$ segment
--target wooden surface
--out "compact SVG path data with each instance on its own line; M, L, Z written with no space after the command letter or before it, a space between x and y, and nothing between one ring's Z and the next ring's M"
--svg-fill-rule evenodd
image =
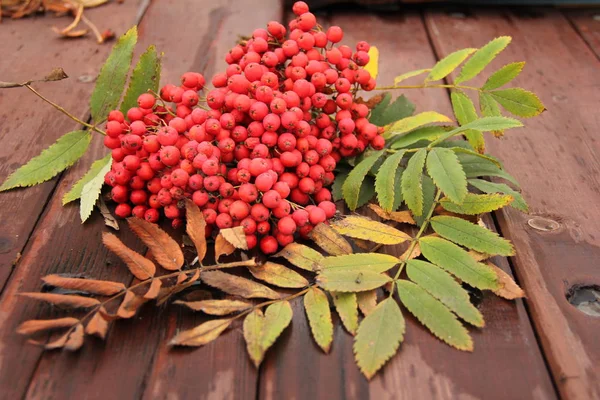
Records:
M338 8L320 13L326 24L343 26L347 45L366 39L381 50L380 82L390 84L395 74L429 66L451 51L468 46L480 46L497 35L512 35L513 43L494 65L522 59L529 63L518 83L538 93L549 109L543 116L527 122L527 128L489 146L521 183L532 210L531 216L509 210L496 214L501 232L516 243L517 257L495 260L500 267L514 273L529 296L525 301L510 302L486 294L479 305L488 325L480 331L472 329L476 351L468 355L440 343L408 316L406 337L400 351L369 384L354 365L351 338L337 322L331 355L321 354L311 337L301 303L294 302L294 320L257 371L248 360L240 329L229 330L217 341L197 350L169 350L164 343L175 331L196 325L203 317L172 306L155 311L147 309L130 321L120 321L111 328L106 342L90 339L79 353L42 352L14 333L15 327L25 319L49 315L50 308L16 298L18 292L39 290L42 275L66 272L126 282L131 278L100 244L100 233L105 229L98 214L81 226L76 206L61 207L61 197L94 160L106 153L100 140L94 140L89 153L74 169L40 186L0 194L0 289L0 399L32 398L43 399L89 398L208 399L296 398L301 399L427 398L444 399L582 399L599 398L600 320L582 313L566 301L565 293L575 284L600 284L598 270L600 231L598 142L600 94L598 21L593 10L559 11L551 9L464 9L446 12L414 9L405 13L374 14ZM154 43L163 52L163 83L176 81L181 73L193 69L210 76L224 65L223 56L239 34L246 34L272 19L281 20L284 13L278 0L258 1L130 0L88 11L96 21L106 20L119 35L140 18L140 49ZM1 23L0 28L0 80L22 80L44 75L51 66L61 65L72 79L35 86L84 119L92 84L80 82L97 73L111 46L97 46L90 40L59 41L49 29L59 22L49 15ZM0 148L0 180L63 133L78 127L23 89L0 90L0 135L7 145ZM406 94L420 111L434 110L451 115L448 93L440 89L436 94L414 91ZM560 223L557 231L543 232L533 229L527 221L541 216ZM124 230L118 235L129 245L143 251L142 244ZM382 250L398 255L402 249L387 247Z

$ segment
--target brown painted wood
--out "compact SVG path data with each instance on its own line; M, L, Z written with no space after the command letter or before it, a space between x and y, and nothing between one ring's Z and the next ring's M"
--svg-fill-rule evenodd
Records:
M563 14L569 19L581 36L600 60L600 9L597 8L583 9L576 8L578 9L568 9L562 10Z
M523 303L506 301L486 292L479 307L488 323L483 330L471 329L475 343L475 352L467 353L452 349L435 338L406 312L407 332L399 352L369 384L359 372L352 355L352 339L338 323L336 327L334 344L330 355L323 354L313 342L300 300L295 300L293 324L269 353L261 370L260 397L267 399L290 398L433 398L440 399L473 398L499 399L514 398L556 398L555 394ZM419 13L395 14L383 16L336 12L330 20L331 24L340 25L346 32L344 42L350 45L359 40L366 40L380 49L380 84L391 85L395 76L407 71L432 66L436 61ZM447 92L440 90L436 92L411 91L405 94L418 105L417 111L435 110L451 116L451 110ZM406 246L383 247L383 252L400 256ZM506 259L495 259L500 267L510 273Z
M517 277L528 294L528 306L560 394L567 399L600 398L600 343L598 336L600 320L580 312L566 301L566 293L575 284L599 284L597 263L600 258L598 193L600 189L597 133L600 127L597 112L600 96L597 88L600 82L597 59L563 15L551 8L518 13L495 9L486 11L472 10L462 19L439 12L427 14L427 24L437 51L442 55L463 47L481 46L494 37L506 34L513 35L513 43L494 64L495 68L509 61L524 60L529 64L514 84L531 89L539 95L549 109L542 116L526 122L527 127L519 132L509 133L504 140L489 142L489 151L501 159L509 172L519 180L531 208L529 216L507 208L498 214L501 231L515 243L517 254L513 259ZM527 221L547 218L558 223L559 229L552 231L535 230Z
M88 114L88 101L94 85L88 81L98 73L102 63L111 50L112 43L97 45L93 38L70 40L61 39L51 30L52 26L67 26L70 18L56 18L50 15L16 20L4 19L0 27L0 69L3 81L24 81L45 76L53 67L62 66L70 78L59 82L35 83L34 87L84 120ZM25 88L0 89L0 137L4 144L0 149L0 181L4 181L6 177L65 133L80 128L77 124L51 107ZM4 286L57 182L56 178L51 181L35 187L0 193L0 220L3 228L0 234L0 289ZM109 26L119 35L135 22L135 17L144 1L134 0L121 5L113 4L86 11L87 15L101 26ZM77 175L72 175L69 182L73 182L86 171L84 167ZM88 158L86 168L92 160Z

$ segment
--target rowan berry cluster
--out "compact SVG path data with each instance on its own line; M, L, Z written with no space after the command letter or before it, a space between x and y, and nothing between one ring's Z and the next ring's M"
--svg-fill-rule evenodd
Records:
M333 183L335 166L341 158L358 155L368 147L381 150L385 145L380 128L368 122L369 107L354 100L358 89L369 90L375 89L375 81L363 67L369 62L369 43L359 41L355 51L344 45L337 45L343 38L343 30L335 25L323 31L305 3L300 1L292 7L297 18L289 23L289 36L284 25L274 21L269 22L266 29L256 29L250 38L232 48L226 56L228 68L212 78L212 91L205 88L205 78L200 73L188 72L183 75L179 86L167 84L157 94L143 93L138 99L138 107L130 108L125 115L118 111L111 111L106 128L105 145L112 150L113 164L105 179L112 188L112 199L118 203L116 214L120 217L136 216L152 222L158 221L161 208L174 227L181 226L185 211L184 198L190 198L201 208L208 226L207 236L215 229L243 226L250 249L258 245L264 253L270 254L294 240L294 235L306 236L315 225L333 217L336 211L329 186Z

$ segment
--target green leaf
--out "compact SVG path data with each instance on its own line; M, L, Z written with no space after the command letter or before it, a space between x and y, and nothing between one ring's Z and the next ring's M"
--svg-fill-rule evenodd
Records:
M505 65L501 68L495 72L490 76L482 87L483 90L491 90L496 89L508 83L518 76L521 72L524 66L525 66L525 62L516 62Z
M528 206L525 200L521 194L505 184L501 183L490 182L485 180L479 179L469 179L468 182L471 185L485 193L501 193L511 195L515 200L509 205L521 211L525 212L529 212Z
M102 168L97 175L93 177L90 181L85 184L81 190L80 211L80 217L83 224L90 216L97 201L104 183L104 176L110 171L112 162L107 162Z
M520 88L510 88L512 89L497 90L489 92L499 104L508 111L515 115L526 118L536 116L545 110L545 107L538 97L533 93Z
M457 204L445 198L440 200L440 204L447 210L458 214L475 215L494 211L508 205L513 201L513 197L511 195L489 194L480 195L478 194L468 193L464 200L461 204Z
M465 250L454 244L442 238L430 236L419 239L419 243L423 256L433 263L453 274L453 275L474 287L481 289L498 289L497 277L493 269L485 265L474 260Z
M395 300L390 296L377 305L373 311L369 313L361 323L358 329L353 348L357 364L362 373L369 379L395 354L404 338L405 328L405 322L399 307Z
M396 175L400 161L404 155L405 151L398 151L386 159L380 167L375 179L375 189L380 206L387 211L392 211L393 206L395 203L395 189Z
M437 141L440 142L450 138L460 133L473 129L483 132L488 131L495 131L524 126L521 122L515 119L506 117L483 117L474 121L452 130L441 136Z
M342 191L342 187L350 171L351 170L345 169L340 169L335 172L335 176L334 181L331 188L333 200L336 201L343 199Z
M96 82L90 101L90 105L92 118L95 123L99 123L105 119L110 111L116 108L123 93L128 73L133 56L133 52L137 39L137 27L133 26L128 32L121 36L113 48L111 53L102 68Z
M383 153L383 151L377 151L360 162L349 174L342 187L342 191L343 197L351 211L353 211L358 207L360 190L365 177L371 168Z
M480 92L479 95L480 108L482 115L487 117L496 116L500 116L502 115L498 104L491 95L485 92Z
M64 205L68 204L68 203L80 198L82 190L86 183L87 183L94 178L99 175L104 168L106 164L111 165L112 163L112 157L110 153L101 159L95 161L91 166L84 176L71 187L70 191L63 196L62 203Z
M436 233L445 238L458 244L473 250L490 255L496 255L509 256L514 255L514 249L511 243L494 232L460 218L449 216L434 216L430 222L432 227Z
M161 70L161 62L154 45L150 45L147 49L141 56L137 64L132 73L128 89L121 104L120 110L125 114L131 107L137 107L137 98L142 94L151 90L158 93Z
M415 283L439 300L462 319L471 324L478 327L484 327L484 322L483 317L479 311L470 301L469 293L449 274L435 265L424 261L416 260L409 260L407 263L407 276Z
M424 167L427 154L426 149L419 149L409 160L407 166L402 176L401 182L403 197L407 205L416 217L423 214L423 199L422 172Z
M328 291L349 292L359 292L374 289L382 286L391 281L391 278L387 275L371 271L346 271L338 269L324 269L318 274L316 281L320 287Z
M473 48L467 48L460 50L456 51L443 58L442 60L438 61L431 71L425 82L434 81L440 80L444 78L457 68L469 55L470 55L477 50Z
M394 100L396 101L391 102L391 94L387 91L384 95L383 99L376 107L372 109L369 119L370 122L378 126L384 126L409 116L413 114L415 107L403 94Z
M86 151L91 141L91 136L88 131L78 130L64 135L39 155L33 158L27 163L11 174L0 187L0 191L4 191L12 188L32 186L49 180L62 171L74 164Z
M518 187L518 183L515 178L500 168L493 162L486 159L469 154L463 153L457 154L467 178L474 178L482 176L493 176L505 179L512 183Z
M502 167L502 165L499 160L492 156L475 152L475 151L461 147L451 147L450 149L456 153L459 154L467 154L471 155L475 157L481 158L490 162L500 168Z
M264 316L259 308L252 312L244 319L243 328L243 332L247 345L247 350L249 355L256 367L258 367L262 361L267 350L272 346L283 331L290 323L292 319L293 313L292 309L288 301L279 301L267 307Z
M474 120L479 119L474 105L472 101L465 93L457 91L452 91L451 96L451 100L454 113L460 125L464 125L474 121ZM469 130L464 132L464 134L471 145L479 152L485 152L485 141L483 135L483 133L475 130Z
M432 70L430 69L418 69L420 70L411 71L400 75L394 78L394 85L397 85L401 82L412 77L420 75L424 73L429 72Z
M390 127L384 135L384 137L388 138L411 131L417 128L434 123L452 123L453 121L446 116L432 111L426 111L413 116L407 117L396 122L392 125Z
M311 287L304 297L304 306L314 339L322 350L327 354L330 350L333 339L333 326L328 298L325 293L316 287Z
M476 76L505 48L506 48L511 41L511 37L503 36L494 39L481 48L476 51L473 55L463 66L459 75L455 80L456 84L470 80Z
M423 198L423 210L430 210L433 205L435 198L436 191L436 187L433 181L429 176L423 174L422 178ZM426 213L422 213L424 214L420 216L413 216L418 226L421 227L427 218L426 217Z
M397 149L405 148L421 141L432 141L438 138L452 129L452 127L444 126L429 126L425 127L419 128L400 136L394 136L391 140L390 148Z
M394 183L394 201L392 207L392 211L396 211L400 206L403 201L403 198L401 184L401 180L404 169L403 167L398 167L396 171Z
M451 346L460 350L469 351L473 351L473 342L466 328L457 319L447 307L419 286L409 281L404 280L396 281L398 294L403 305L425 326L437 337Z
M382 273L392 268L399 263L399 259L391 255L376 253L357 253L355 254L325 257L321 264L324 271L334 271L357 272L365 271Z
M427 170L429 175L437 186L453 201L457 203L461 203L467 194L467 180L464 172L456 154L452 150L443 148L432 148L427 157Z
M331 292L332 298L337 311L344 326L350 334L355 335L358 325L358 308L357 297L355 293Z
M274 257L282 257L284 258L297 267L309 271L315 271L321 268L320 266L324 258L319 252L305 245L297 243L290 243L283 248L280 252L274 255Z

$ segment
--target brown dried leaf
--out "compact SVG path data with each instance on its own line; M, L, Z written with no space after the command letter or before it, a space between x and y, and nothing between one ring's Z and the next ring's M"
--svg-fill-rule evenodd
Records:
M276 257L283 257L295 266L308 271L317 271L321 268L320 265L324 258L319 252L307 246L296 243L290 243L278 253L273 256Z
M279 287L288 288L302 288L308 286L309 282L303 276L292 270L280 264L271 262L267 262L261 266L249 267L249 270L254 277L258 279Z
M201 263L205 256L207 251L206 232L206 223L203 214L195 203L187 198L186 203L186 231L196 248L198 259Z
M113 234L107 232L103 232L102 237L104 245L112 252L124 261L132 274L137 278L141 280L145 280L153 277L156 271L156 268L153 262L140 254L129 248Z
M29 320L24 322L17 328L16 332L20 334L27 335L31 335L39 332L63 328L68 328L80 322L75 318L68 317L66 318L61 318L49 320Z
M372 109L376 107L383 100L384 96L384 94L380 94L370 98L370 99L365 101L362 97L359 97L356 101L357 103L362 104L366 104L369 109Z
M236 312L243 311L253 306L251 303L237 300L213 300L191 301L181 301L179 300L174 302L174 304L180 304L185 306L194 311L200 311L212 315L220 315L218 316L227 315Z
M416 223L412 215L408 210L404 211L400 211L390 212L386 211L376 204L370 203L368 206L381 218L385 220L390 220L401 223L405 223L409 224L416 225Z
M30 293L21 293L18 295L37 300L45 301L58 306L73 308L87 308L95 306L101 303L100 301L94 298L87 297L74 295L70 295L47 293L38 293L32 292Z
M45 283L56 287L87 292L100 295L110 296L120 292L126 289L122 283L117 282L87 279L65 277L53 274L43 277L42 279Z
M151 223L143 219L132 217L127 220L131 229L146 245L152 252L154 259L164 268L168 270L178 270L183 266L184 260L183 253L178 243L157 225Z
M328 253L332 255L339 255L352 254L352 247L348 241L327 224L320 223L309 233L309 237L320 247Z
M492 291L500 297L511 300L518 298L522 298L526 297L525 293L516 283L509 274L508 274L500 268L491 262L487 261L486 264L492 268L495 272L497 276L500 288Z
M219 319L205 322L192 329L180 332L171 339L168 345L189 346L202 346L216 339L231 323L234 319Z
M75 351L79 349L83 344L84 338L84 332L83 325L78 324L73 328L69 329L64 335L53 341L44 345L44 348L48 350L63 348L70 351ZM36 344L42 344L39 342L29 341Z
M376 289L373 290L360 292L356 293L358 305L360 309L364 316L367 316L377 305L377 293Z
M237 249L248 250L248 246L244 230L242 226L238 226L238 227L222 229L220 230L220 234L231 244Z
M85 8L89 8L96 7L100 5L104 4L108 2L108 0L78 0L78 2L82 4Z
M218 263L220 256L224 255L228 255L232 254L235 250L235 248L230 242L226 240L221 231L216 237L215 242L215 259Z
M123 300L117 312L117 315L122 318L127 319L133 317L141 306L149 300L130 291L127 291Z
M154 279L151 284L147 292L142 296L146 299L155 299L159 294L159 292L162 286L162 281L159 279Z
M68 76L65 72L61 67L57 67L52 70L49 74L45 76L43 80L46 82L53 81L57 81L62 80L68 78Z
M176 282L178 285L182 283L186 280L187 280L188 276L184 271L177 276L177 282Z
M410 247L398 258L402 261L407 261L418 257L421 255L421 251L419 243L417 242L412 249L412 252L409 256L409 250L410 252L412 246L408 246Z
M85 333L89 335L94 335L104 340L106 336L108 329L109 325L107 320L103 317L103 313L100 311L96 312L89 321L85 329Z
M104 200L101 195L98 202L98 206L101 214L103 216L105 225L118 231L119 229L119 225L117 221L114 216L110 213L110 211L106 205L106 204Z
M208 285L221 290L229 294L240 296L244 298L256 298L279 299L280 295L276 292L266 286L248 279L215 270L201 273L201 279Z
M158 296L157 301L157 305L161 305L166 302L169 298L193 285L193 283L197 281L200 275L200 271L196 268L195 272L189 280L185 282L183 281L173 286L166 288L161 289ZM185 273L181 273L178 277L178 282L182 275L189 276Z

